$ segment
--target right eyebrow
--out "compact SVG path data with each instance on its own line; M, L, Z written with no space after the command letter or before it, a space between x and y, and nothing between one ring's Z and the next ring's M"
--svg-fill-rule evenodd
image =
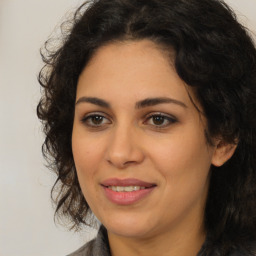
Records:
M77 105L84 102L85 103L89 103L102 107L106 108L110 108L111 107L109 103L101 99L93 97L83 97L79 98L76 102L75 105Z
M157 97L155 98L147 98L143 100L136 103L136 108L138 109L146 107L158 105L159 104L170 103L178 105L184 108L187 108L187 106L182 102L178 100L166 97Z

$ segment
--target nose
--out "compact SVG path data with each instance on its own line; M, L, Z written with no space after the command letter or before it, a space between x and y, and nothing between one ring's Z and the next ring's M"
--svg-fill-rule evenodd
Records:
M142 149L144 145L141 145L141 139L138 133L135 128L127 127L122 127L120 126L113 129L112 133L109 139L107 150L107 161L112 165L119 169L124 169L131 165L139 164L143 161L145 157Z

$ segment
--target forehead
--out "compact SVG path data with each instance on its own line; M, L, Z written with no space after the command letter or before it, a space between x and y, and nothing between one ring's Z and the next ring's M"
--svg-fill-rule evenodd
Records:
M162 48L151 41L147 40L138 41L118 42L109 44L98 49L82 72L79 78L77 92L77 97L81 96L102 97L111 100L117 100L130 95L132 99L141 100L142 98L167 96L191 103L188 94L189 87L181 80L176 72L169 55Z

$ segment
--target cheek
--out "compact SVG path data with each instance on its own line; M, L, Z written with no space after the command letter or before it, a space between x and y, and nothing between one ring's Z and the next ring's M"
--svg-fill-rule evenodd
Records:
M99 168L99 162L102 157L101 151L103 151L99 145L89 138L84 138L74 133L72 139L72 145L73 155L75 163L78 179L82 192L85 198L91 209L96 209L95 203L98 199L98 189L96 175L97 177L97 171Z
M73 130L72 141L72 147L73 155L77 170L80 171L84 172L85 170L89 172L94 168L91 167L95 167L100 158L102 158L103 152L102 148L103 149L101 140L96 138L95 137L95 136L86 135L84 131L80 128L75 126Z
M100 160L103 156L102 147L101 148L101 143L95 143L94 139L87 136L86 137L75 130L73 133L72 140L72 148L74 160L79 181L81 187L84 193L86 192L85 190L90 187L93 183L92 182L97 171Z
M212 152L211 148L207 145L203 134L191 133L185 133L185 132L180 135L176 135L171 138L160 143L155 143L155 146L152 148L150 153L152 161L164 178L166 183L173 188L183 188L184 193L186 188L190 188L203 187L206 182L211 164Z
M209 181L210 157L207 150L207 146L197 141L198 145L193 143L194 142L181 139L177 139L177 144L175 140L164 147L155 147L153 154L159 158L154 158L154 164L163 178L165 185L161 191L162 199L159 203L170 209L175 210L171 213L178 216L183 213L188 212L196 206L195 208L200 209L204 206L208 191ZM166 212L165 214L169 218L170 213Z

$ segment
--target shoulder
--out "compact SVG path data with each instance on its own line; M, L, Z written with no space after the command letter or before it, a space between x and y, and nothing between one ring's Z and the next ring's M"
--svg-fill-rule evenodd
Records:
M252 243L247 243L249 244L246 244L242 246L238 246L234 245L233 248L230 249L228 254L226 255L231 256L256 256L256 243L250 244Z
M235 245L233 248L233 249L230 254L230 256L256 256L256 241L251 241L249 242L247 241L245 242L239 246Z
M96 238L90 241L80 248L74 252L68 255L69 256L110 256L110 252L108 242L107 233L106 229L102 226L101 226L98 233Z
M74 252L66 256L87 256L92 255L92 250L94 246L96 238L90 241Z
M244 241L229 243L224 244L223 242L215 243L211 241L212 240L208 237L205 242L197 256L256 256L256 241Z
M245 248L234 250L228 255L230 256L256 256L256 246L252 247L254 248Z

